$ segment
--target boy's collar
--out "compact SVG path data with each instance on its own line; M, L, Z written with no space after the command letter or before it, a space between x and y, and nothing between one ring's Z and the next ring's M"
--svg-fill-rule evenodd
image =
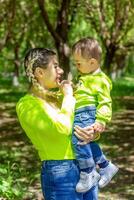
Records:
M101 71L101 69L99 67L98 69L91 73L92 74L94 75L100 73Z

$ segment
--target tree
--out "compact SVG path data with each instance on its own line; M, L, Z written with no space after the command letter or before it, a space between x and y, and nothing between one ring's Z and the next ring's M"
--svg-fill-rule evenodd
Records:
M105 69L109 74L112 70L112 66L111 64L115 61L116 63L116 56L117 52L121 51L123 46L124 50L125 48L129 42L129 45L134 47L134 43L130 37L129 41L127 36L130 31L134 28L133 25L133 19L134 9L133 4L131 0L93 0L95 1L90 0L86 0L86 2L84 1L85 6L86 10L87 13L86 18L90 23L92 27L96 32L104 48L105 53L104 58L104 63Z
M104 51L104 64L108 73L109 73L113 70L113 66L119 61L119 55L124 55L123 59L125 59L128 52L133 51L134 43L132 39L133 34L132 29L134 30L132 25L133 1L129 0L88 0L37 0L31 7L31 1L27 0L5 0L0 2L1 9L0 18L0 51L2 56L0 58L0 69L6 72L7 71L13 72L15 76L19 77L19 71L22 72L23 67L21 67L23 62L24 56L27 50L32 47L56 47L59 57L60 64L64 69L66 76L70 69L70 46L77 40L87 35L94 36L101 40ZM118 69L119 64L117 66Z
M0 32L1 33L0 44L0 51L4 48L6 44L10 41L13 29L13 24L15 16L15 10L16 0L12 1L14 0L7 0L2 2L1 3L1 7L2 13L0 15L0 20L2 28ZM10 10L10 12L7 12L7 10ZM5 31L2 30L4 29Z
M70 70L69 59L69 51L70 53L69 44L68 45L69 41L68 35L71 28L71 26L76 14L76 10L79 4L79 0L74 1L68 0L53 1L53 7L54 5L56 15L54 20L52 21L54 22L50 22L51 17L50 16L48 13L47 5L47 1L43 0L38 0L38 4L45 24L46 25L49 32L50 32L53 39L58 53L60 65L64 67L65 76L67 75ZM52 4L50 3L52 2L48 1L49 4Z
M2 54L2 58L1 56L0 61L1 65L0 68L1 68L3 72L5 67L5 71L9 72L13 72L13 83L16 87L19 83L18 81L19 73L20 72L22 72L22 67L21 67L23 62L25 53L28 49L32 47L43 46L47 44L48 42L52 43L51 42L50 40L46 40L46 38L50 38L45 28L41 17L39 11L37 3L32 6L30 1L26 0L19 1L15 0L16 1L10 0L5 0L7 1L2 1L1 5L2 9L2 14L0 14L0 23L1 21L0 30L1 35L0 44L0 50ZM8 10L9 12L6 11Z

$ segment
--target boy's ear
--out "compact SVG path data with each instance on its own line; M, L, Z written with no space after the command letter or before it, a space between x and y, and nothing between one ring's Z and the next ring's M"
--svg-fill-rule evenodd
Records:
M95 58L92 58L91 57L90 62L92 65L96 64L96 59Z

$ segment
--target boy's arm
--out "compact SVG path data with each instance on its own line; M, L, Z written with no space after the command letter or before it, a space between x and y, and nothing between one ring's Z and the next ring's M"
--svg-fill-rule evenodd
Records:
M102 83L99 89L97 97L98 101L98 104L96 112L96 121L94 122L101 124L105 127L106 123L110 121L112 116L112 100L110 94L110 92L112 88L112 84L110 80L108 79L103 79Z

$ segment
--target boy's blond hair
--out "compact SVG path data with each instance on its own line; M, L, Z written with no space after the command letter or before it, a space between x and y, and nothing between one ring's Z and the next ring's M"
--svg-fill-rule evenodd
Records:
M81 56L87 59L93 58L97 60L99 63L100 61L102 50L97 40L93 38L87 37L88 38L83 38L81 39L73 45L72 50L73 55L75 53L77 53L81 55Z

